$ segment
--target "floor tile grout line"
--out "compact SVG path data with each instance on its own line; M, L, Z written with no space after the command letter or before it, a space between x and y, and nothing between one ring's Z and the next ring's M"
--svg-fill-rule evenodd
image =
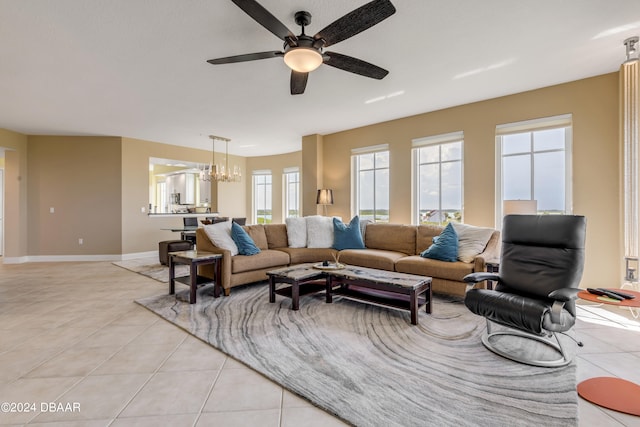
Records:
M222 373L222 371L227 361L229 356L225 356L225 358L223 363L218 370L216 375L211 384L211 385L203 402L199 409L198 413L192 427L196 426L200 418L207 403L211 397L211 395Z
M595 312L588 309L592 307L596 307L600 308L601 304L600 305L596 304L577 304L576 307L589 313L594 316L596 316L603 320L614 323L628 330L628 325L623 324L618 321L605 316L603 314ZM601 307L607 311L605 307ZM586 321L587 320L581 320Z
M147 379L133 394L130 399L126 402L118 413L114 417L114 421L120 417L120 416L137 396L138 396L141 391L154 377L160 370L164 364L178 349L188 338L190 336L186 333L184 337L175 347L162 361L155 370L151 373Z
M59 401L76 386L84 380L88 378L94 372L110 360L124 348L134 340L132 339L125 344L121 345L113 354L88 372L64 391L57 396L55 401ZM166 360L171 356L187 337L186 337L179 343L176 346L170 354L161 362L159 366L149 377L142 387L144 387ZM67 348L56 355L57 356L67 350L74 347L79 342L93 335L92 333L90 335L80 339ZM142 331L140 334L136 335L134 339L136 338L153 326L156 322L154 322ZM97 332L119 319L114 319L103 326L96 331ZM29 421L30 422L40 415L39 413L34 415ZM121 413L131 401L128 401L119 413ZM126 373L122 373L120 374L112 374L115 375L126 375ZM134 395L135 396L139 391L138 389ZM108 346L100 346L104 348ZM33 371L36 367L29 372Z
M284 399L285 391L283 387L281 389L280 404L280 408L278 420L278 425L279 427L283 427L282 425L283 421L284 405Z

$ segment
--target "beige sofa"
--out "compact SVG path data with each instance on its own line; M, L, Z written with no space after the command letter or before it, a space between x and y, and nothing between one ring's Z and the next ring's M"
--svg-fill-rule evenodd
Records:
M434 292L463 295L465 289L464 276L473 272L485 271L485 261L499 258L500 232L494 231L482 253L476 256L473 262L448 262L420 257L420 253L430 246L433 238L442 232L443 227L427 225L409 225L373 223L367 225L364 235L365 249L347 249L339 251L340 262L346 264L421 275L432 277L432 288ZM266 272L276 268L299 263L333 260L338 251L331 248L289 248L286 224L266 224L243 226L261 251L259 254L249 256L239 255L231 256L230 251L215 246L201 227L196 232L196 246L198 250L223 254L222 271L222 286L227 296L233 286L266 280ZM214 278L213 265L200 266L200 275Z

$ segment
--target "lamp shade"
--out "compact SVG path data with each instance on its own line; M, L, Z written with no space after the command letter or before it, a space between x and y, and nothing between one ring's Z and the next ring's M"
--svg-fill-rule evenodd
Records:
M537 214L537 200L503 200L503 215L518 214L529 214L533 215Z
M317 192L317 196L316 203L319 205L333 205L334 201L333 200L333 196L332 189L319 189Z
M321 54L315 49L304 47L296 47L287 51L284 56L284 61L286 65L293 70L299 72L304 73L312 71L319 67L323 61Z

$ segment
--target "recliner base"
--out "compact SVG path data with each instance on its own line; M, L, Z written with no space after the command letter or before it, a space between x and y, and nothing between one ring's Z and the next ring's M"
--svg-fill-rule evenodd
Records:
M487 326L486 333L482 335L481 339L484 346L491 351L503 357L517 362L540 367L562 367L571 363L572 359L568 358L564 349L555 332L550 335L555 338L555 342L549 338L511 329L491 332L491 321L486 318ZM528 359L505 351L496 346L491 342L491 338L503 335L521 337L539 342L551 348L562 356L555 360L540 360Z

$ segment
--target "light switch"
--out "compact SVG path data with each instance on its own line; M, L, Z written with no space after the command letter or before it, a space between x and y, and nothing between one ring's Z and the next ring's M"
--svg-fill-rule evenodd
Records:
M50 212L52 215L55 211L54 207L50 207Z

